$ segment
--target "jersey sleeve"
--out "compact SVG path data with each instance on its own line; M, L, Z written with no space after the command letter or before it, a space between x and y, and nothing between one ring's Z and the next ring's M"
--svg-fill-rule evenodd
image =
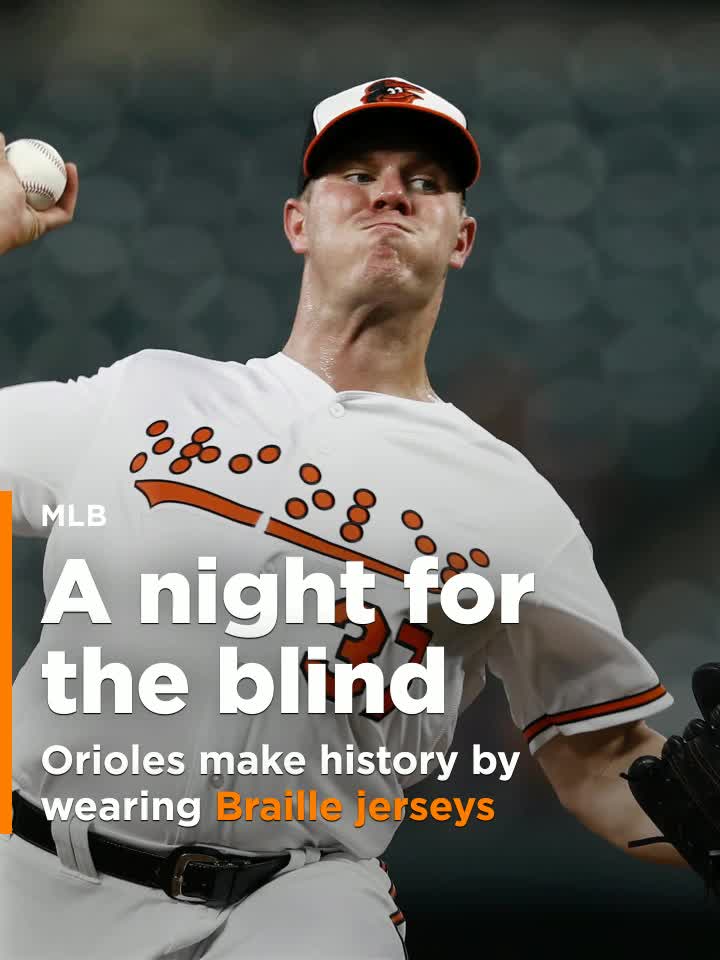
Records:
M107 414L130 358L125 358L107 367L101 367L95 375L66 381L43 381L0 388L0 490L12 491L12 513L13 535L48 537L53 525L42 526L42 507L47 505L53 508L63 502L64 493L83 458L83 454Z
M570 735L644 718L670 706L674 701L643 654L625 637L615 606L596 569L589 540L578 525L576 533L535 578L535 592L526 596L521 604L518 624L507 624L493 640L488 652L488 667L504 684L513 720L522 731L531 753L558 734Z

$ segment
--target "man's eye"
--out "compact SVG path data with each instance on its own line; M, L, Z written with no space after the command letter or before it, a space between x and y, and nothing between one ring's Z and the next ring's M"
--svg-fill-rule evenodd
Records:
M366 172L353 172L345 175L346 180L353 183L368 183L372 181L372 176Z
M431 177L425 176L419 176L411 179L410 184L417 185L422 192L432 192L438 190L438 184L436 180Z

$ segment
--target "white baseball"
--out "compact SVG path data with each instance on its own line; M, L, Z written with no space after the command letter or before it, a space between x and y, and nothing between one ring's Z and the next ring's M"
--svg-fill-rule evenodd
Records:
M6 157L21 183L25 191L28 204L36 210L40 211L48 209L56 204L64 192L67 180L65 164L56 149L45 142L35 139L19 139L7 145L5 149Z

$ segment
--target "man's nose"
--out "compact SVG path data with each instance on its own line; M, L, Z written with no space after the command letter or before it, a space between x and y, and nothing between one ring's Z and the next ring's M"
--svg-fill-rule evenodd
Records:
M396 210L403 214L408 214L412 211L410 200L403 178L395 172L388 172L380 177L378 181L378 192L373 202L373 208L377 210L388 208Z

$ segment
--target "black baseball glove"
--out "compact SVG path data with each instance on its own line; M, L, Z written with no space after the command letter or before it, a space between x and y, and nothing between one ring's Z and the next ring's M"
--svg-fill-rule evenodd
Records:
M663 748L661 757L641 756L634 761L625 776L635 799L661 832L663 836L632 841L629 847L662 841L671 843L705 882L706 890L720 897L720 663L712 662L698 667L693 673L692 690L703 717L689 721L682 736L675 735L668 738Z

